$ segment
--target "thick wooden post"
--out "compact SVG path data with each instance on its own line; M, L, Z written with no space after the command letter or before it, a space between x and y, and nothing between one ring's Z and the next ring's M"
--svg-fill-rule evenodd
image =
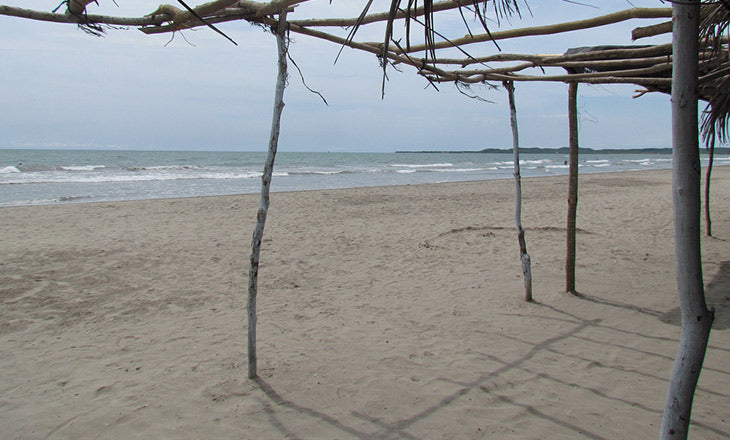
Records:
M276 31L278 54L278 74L276 86L269 146L262 179L260 206L257 213L256 222L251 245L248 291L248 377L252 379L257 377L256 328L257 317L256 310L257 286L260 249L270 200L269 193L275 158L277 151L281 117L284 105L283 98L287 77L286 8L280 12L278 27Z
M578 194L578 154L579 144L578 129L577 106L577 95L578 83L569 83L569 145L570 149L569 158L569 180L568 203L567 226L566 224L567 236L566 267L566 292L576 294L575 279L576 247L576 225Z
M676 268L682 327L680 343L667 394L662 423L661 439L686 439L688 434L693 397L702 366L714 313L707 309L704 294L701 261L700 236L701 205L700 196L700 175L697 89L698 61L698 37L700 6L699 0L687 0L683 2L673 3L673 61L672 86L673 186Z
M525 287L525 301L532 302L532 289L531 262L526 247L525 233L521 221L521 205L522 201L521 186L521 179L519 159L519 136L517 122L516 108L514 94L514 85L512 81L506 81L502 83L508 92L510 112L510 120L513 138L514 165L515 188L516 192L515 217L521 263Z

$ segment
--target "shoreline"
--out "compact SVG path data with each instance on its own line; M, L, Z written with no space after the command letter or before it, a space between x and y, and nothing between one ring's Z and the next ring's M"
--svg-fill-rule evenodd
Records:
M250 192L223 194L212 194L168 197L100 200L93 200L84 196L72 197L67 200L60 200L28 204L8 204L0 205L0 209L7 208L42 206L59 206L96 203L113 203L142 201L192 199L197 198L257 195L261 192ZM324 191L332 191L365 188L409 187L413 186L467 183L503 181L513 181L515 176L509 176L497 176L486 179L462 180L405 184L396 184L336 187L332 188L320 188L289 190L290 189L280 190L271 189L271 193L283 194ZM671 171L671 168L661 168L609 171L596 171L579 174L579 179L584 176L603 175L642 173L660 171ZM545 176L522 176L521 181L527 181L545 179L558 179L562 177L567 178L567 174L557 174ZM730 167L730 165L714 165L713 170L724 167ZM705 166L702 170L704 180Z
M135 200L249 193L259 193L262 160L258 154L135 152L120 154L101 151L87 154L80 152L60 152L50 155L31 150L27 155L7 156L6 162L22 162L20 169L10 166L0 169L0 186L4 189L0 197L0 206L26 206L61 203L81 203L97 201ZM498 180L513 177L512 154L438 154L430 156L386 153L376 154L283 153L277 159L272 191L278 192L371 186L419 184L452 181ZM671 155L656 154L652 155L608 154L583 157L580 166L581 175L632 170L663 169L671 165ZM560 155L522 154L522 178L537 176L558 176L567 174L567 166ZM719 156L716 164L730 164L730 157Z
M0 438L281 438L533 438L645 438L657 436L679 334L673 239L671 169L640 172L583 174L579 185L577 287L584 299L563 294L567 177L523 178L522 220L532 264L535 304L525 303L514 220L514 179L273 193L260 261L258 347L260 381L246 379L246 292L249 249L259 194L12 207L0 210L0 230L4 251L0 258L0 384ZM714 238L702 237L703 265L708 303L716 308L716 319L694 403L691 435L711 440L730 437L730 394L727 390L730 356L730 166L713 169L712 206Z

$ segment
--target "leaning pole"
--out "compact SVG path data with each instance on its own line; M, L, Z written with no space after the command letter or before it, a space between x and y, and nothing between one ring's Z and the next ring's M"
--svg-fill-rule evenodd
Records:
M707 309L704 293L701 260L700 237L701 204L700 197L700 174L697 83L698 79L698 38L700 7L700 0L686 0L673 3L673 56L672 89L673 194L677 282L682 324L680 341L666 398L661 431L661 440L686 439L688 434L693 397L703 363L714 313Z
M260 206L257 212L256 223L252 238L249 273L247 310L248 314L248 377L252 379L257 378L256 327L257 317L256 310L257 288L260 249L263 236L264 228L270 202L269 193L275 158L277 151L281 117L284 105L283 98L287 77L286 11L286 7L280 12L278 25L275 30L278 50L278 72L275 95L273 114L268 151L262 179Z
M515 218L523 277L525 288L525 301L529 302L533 302L532 289L531 261L526 246L525 232L522 225L521 214L522 201L521 178L519 158L519 133L518 129L514 89L514 83L511 81L504 81L503 84L508 93L508 99L510 111L510 122L512 130L513 140L514 169L515 187Z

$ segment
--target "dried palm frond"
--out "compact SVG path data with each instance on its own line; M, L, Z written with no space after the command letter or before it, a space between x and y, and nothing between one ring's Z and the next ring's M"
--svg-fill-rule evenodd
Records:
M417 0L408 0L405 10L406 47L410 49L410 40L411 20L422 14L424 18L423 23L426 51L425 62L434 61L436 57L435 51L436 35L434 17L434 0L423 0L423 9L419 11ZM470 4L473 8L475 14L487 33L491 33L487 24L487 10L491 3L495 14L498 20L516 15L521 16L519 0L456 0L459 10ZM380 57L383 69L383 93L388 63L388 55L393 35L394 23L399 14L404 11L401 7L402 0L391 0L388 18L386 24L385 33ZM347 40L351 41L363 20L359 20L353 27ZM364 17L371 5L371 0L366 5L360 17ZM523 0L524 5L528 4Z
M703 77L706 79L699 84L700 91L708 91L702 94L708 98L708 104L702 116L702 124L701 128L703 139L708 146L713 145L716 139L725 144L730 138L728 134L728 126L730 110L730 68L726 65L730 52L728 41L730 34L730 1L722 0L703 5L700 26L700 42L702 46L708 48L717 62L717 67Z
M722 50L722 41L724 36L728 34L730 23L730 0L722 0L705 3L702 8L702 12L700 22L700 40L704 46L712 48L717 51Z
M701 132L706 145L711 145L711 141L715 138L722 143L727 143L730 139L728 125L730 121L730 69L726 67L723 74L714 79L703 84L701 88L707 88L712 90L707 106L702 115L702 119Z

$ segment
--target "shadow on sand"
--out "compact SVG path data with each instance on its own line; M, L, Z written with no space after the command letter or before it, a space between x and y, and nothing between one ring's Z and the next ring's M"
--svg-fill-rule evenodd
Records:
M706 284L705 293L706 301L709 308L714 308L715 314L712 328L718 330L724 330L730 328L730 289L730 261L722 261L717 272L710 281ZM681 323L680 309L677 307L661 315L659 319L663 322L670 324L679 326Z

